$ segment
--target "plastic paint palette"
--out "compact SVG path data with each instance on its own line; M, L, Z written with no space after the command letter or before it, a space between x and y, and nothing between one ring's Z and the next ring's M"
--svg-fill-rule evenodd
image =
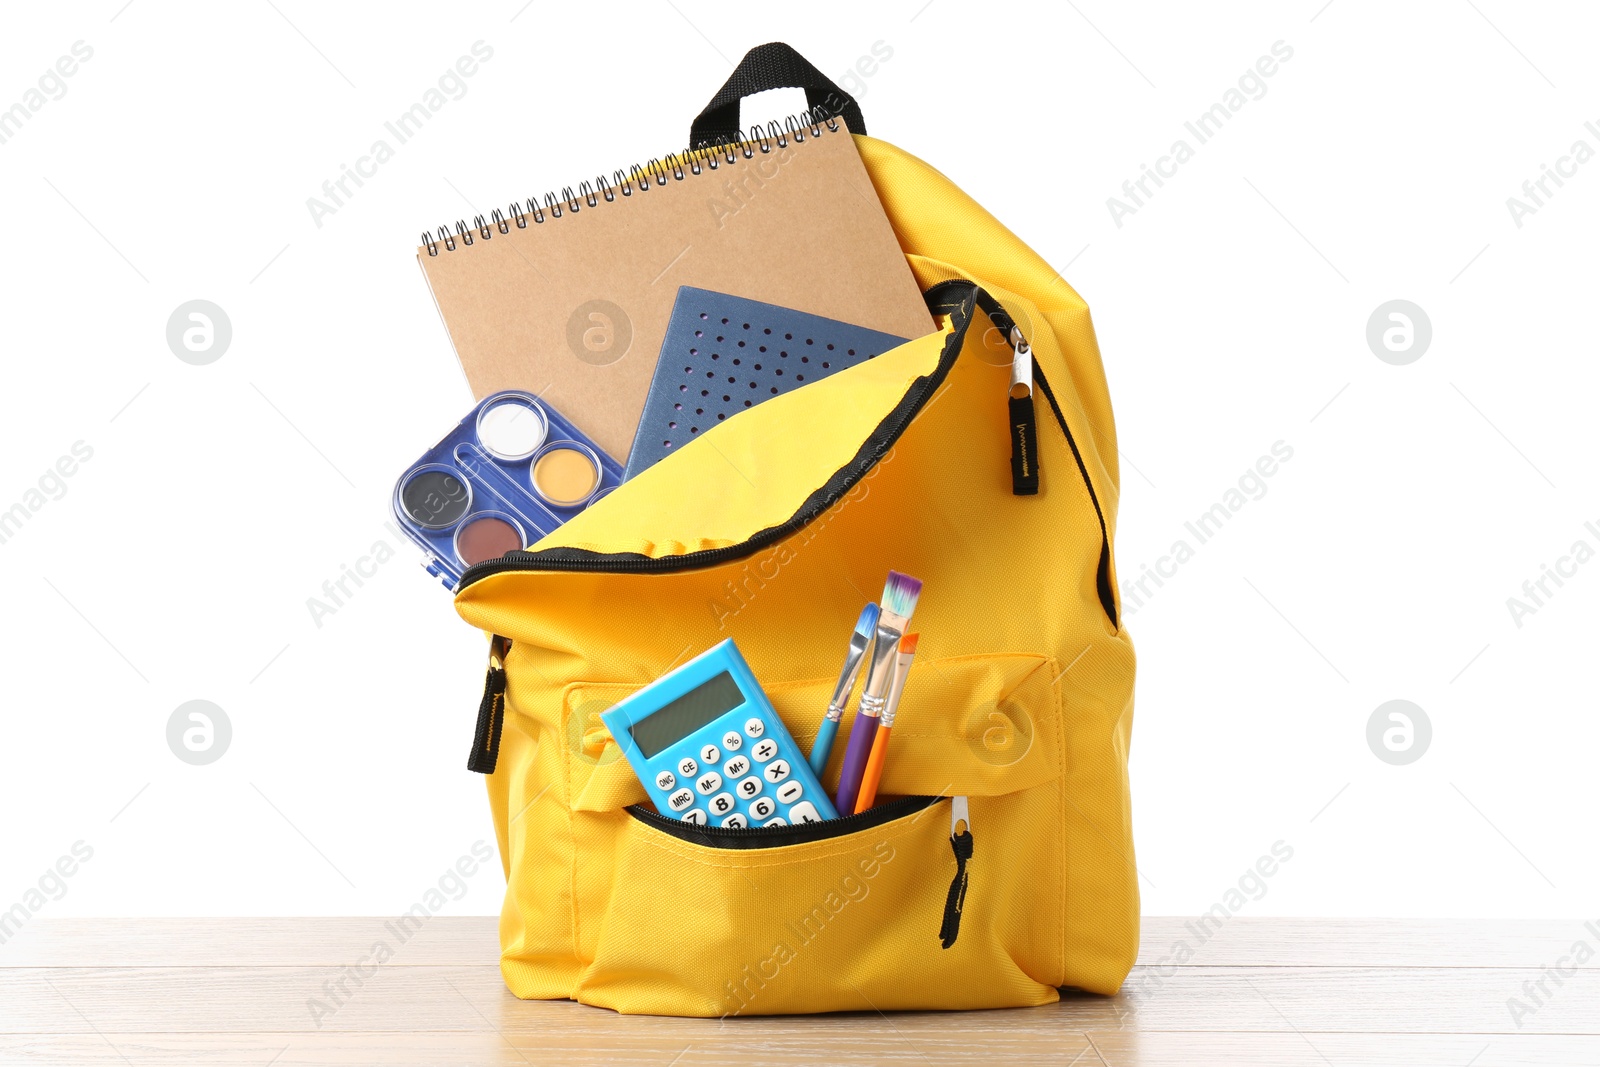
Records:
M509 390L486 397L397 481L391 507L403 531L426 552L425 568L453 591L467 567L533 544L617 486L622 481L622 467L548 405L529 394Z

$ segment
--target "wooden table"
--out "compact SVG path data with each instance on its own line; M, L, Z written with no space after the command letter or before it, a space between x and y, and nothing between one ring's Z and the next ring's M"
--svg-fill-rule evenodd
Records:
M1581 940L1600 949L1600 938L1580 921L1512 922L1234 918L1185 967L1159 965L1185 923L1181 918L1146 918L1140 964L1116 999L1068 994L1058 1006L995 1012L833 1016L715 1021L627 1017L567 1002L518 1002L501 985L492 919L437 917L328 1015L314 1021L309 1001L385 934L383 918L52 920L40 917L0 947L0 1064L408 1065L583 1064L723 1067L806 1064L1009 1065L1376 1065L1462 1067L1600 1064L1600 959L1591 960L1534 1000L1524 989ZM1514 1020L1507 1003L1514 996L1533 1009Z

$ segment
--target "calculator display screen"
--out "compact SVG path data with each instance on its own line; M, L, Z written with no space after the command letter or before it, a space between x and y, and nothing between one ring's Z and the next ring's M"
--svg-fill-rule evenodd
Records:
M746 702L745 696L729 673L725 671L687 693L664 705L657 711L633 725L630 732L642 755L648 759Z

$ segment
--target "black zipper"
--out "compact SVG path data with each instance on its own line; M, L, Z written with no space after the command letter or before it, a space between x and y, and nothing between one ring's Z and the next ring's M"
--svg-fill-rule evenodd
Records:
M472 749L469 755L468 770L478 773L491 774L496 770L504 717L504 702L507 679L504 660L510 649L510 641L499 635L493 635L490 648L490 660L479 710Z
M668 557L651 557L637 553L599 553L584 549L556 548L539 551L513 551L500 558L468 567L457 588L458 593L477 581L502 572L528 570L657 573L716 566L752 554L806 526L840 499L890 450L931 395L945 379L959 355L975 304L976 284L966 283L972 290L957 310L944 312L958 315L957 328L947 337L936 368L915 381L909 391L866 440L850 464L836 472L825 485L813 493L788 521L760 531L740 544Z
M1064 435L1096 514L1102 538L1102 544L1097 566L1097 593L1107 616L1115 628L1120 626L1111 573L1111 548L1105 516L1082 454L1056 397L1043 371L1035 360L1032 364L1034 381L1046 398L1059 428ZM971 295L997 328L1010 337L1017 324L1000 303L984 290L970 282L955 280L941 283L929 289L924 295L933 310L949 312L951 295L965 287L971 286ZM1028 415L1031 420L1031 399L1028 406Z
M952 801L950 839L956 864L956 870L947 893L939 934L941 948L950 949L958 938L970 877L968 866L974 851L974 838L972 833L968 800L965 796L958 796Z
M1040 391L1044 394L1074 458L1096 514L1102 537L1102 544L1097 565L1096 581L1098 597L1107 616L1114 628L1120 628L1119 618L1111 572L1111 547L1105 517L1079 448L1047 379L1041 370L1035 364L1035 379Z
M993 323L1009 335L1015 321L994 298L970 280L956 279L935 284L923 294L932 312L951 316L955 326L943 345L937 366L928 374L918 378L894 409L880 422L849 464L834 473L822 487L812 493L789 520L760 531L739 544L664 557L653 557L640 553L605 553L562 547L536 551L520 550L468 567L456 589L458 594L474 583L500 573L520 571L635 573L668 573L715 566L746 557L804 528L850 491L885 456L954 367L977 307L981 307ZM1035 380L1047 399L1072 452L1099 522L1102 544L1097 569L1097 590L1102 606L1114 627L1119 625L1110 572L1111 565L1109 535L1103 511L1079 449L1045 377L1035 363Z
M929 808L943 798L936 796L908 796L879 805L864 812L816 823L766 827L727 828L687 823L636 805L624 809L634 818L679 839L707 847L730 849L760 849L781 847L830 839L870 829Z

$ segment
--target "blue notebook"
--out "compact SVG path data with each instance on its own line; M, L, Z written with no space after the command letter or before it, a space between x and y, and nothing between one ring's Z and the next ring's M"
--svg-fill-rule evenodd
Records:
M715 425L764 400L801 387L905 343L904 338L788 308L685 285L679 289L624 475L629 479Z

